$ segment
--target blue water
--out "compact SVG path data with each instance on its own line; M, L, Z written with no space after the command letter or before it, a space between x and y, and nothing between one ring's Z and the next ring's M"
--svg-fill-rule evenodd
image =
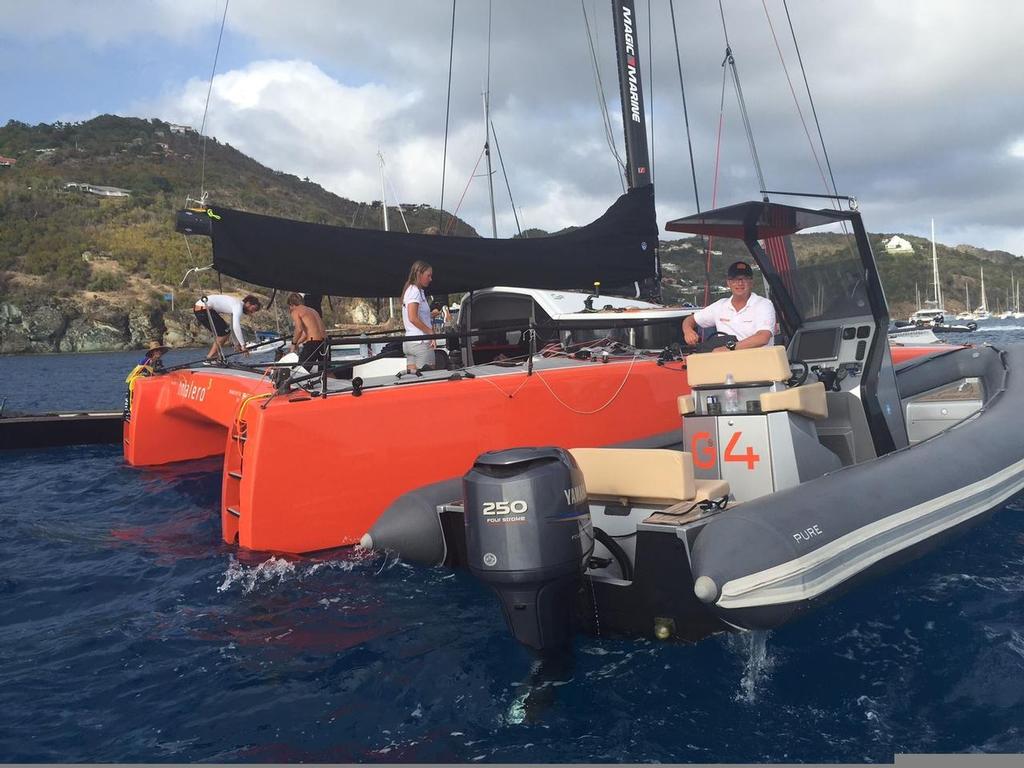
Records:
M694 646L580 637L571 663L541 665L507 636L496 602L466 574L413 566L388 558L343 550L314 558L287 559L237 551L219 541L219 463L211 460L146 471L125 467L117 447L82 447L0 455L0 761L29 761L604 762L890 761L899 752L1024 752L1024 500L1016 500L982 526L944 548L782 629L766 634L716 637ZM119 407L121 381L135 354L0 357L0 394L21 410ZM976 333L972 341L1023 339L1023 328Z

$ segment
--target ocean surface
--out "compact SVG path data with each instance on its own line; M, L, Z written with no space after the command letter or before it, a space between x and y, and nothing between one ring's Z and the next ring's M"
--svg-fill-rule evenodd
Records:
M580 636L570 658L542 664L507 635L496 601L466 573L408 565L391 557L344 550L304 559L236 551L219 536L220 468L215 459L144 471L125 466L117 445L0 453L0 760L9 761L619 762L891 761L895 752L1024 752L1024 499L1015 499L991 519L952 544L780 630L743 636L718 636L693 646ZM11 411L120 408L123 378L137 353L0 357L0 394ZM987 323L970 341L1024 341L1024 325ZM170 353L171 364L203 354L195 350Z

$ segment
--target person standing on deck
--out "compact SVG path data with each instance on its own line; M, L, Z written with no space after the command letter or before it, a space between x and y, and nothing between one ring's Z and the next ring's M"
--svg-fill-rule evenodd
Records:
M719 332L735 336L737 341L715 349L715 352L774 345L774 331L776 323L775 309L771 301L752 292L753 282L753 270L747 262L737 261L730 265L727 272L727 282L731 295L694 312L683 320L682 326L685 343L692 346L700 341L696 328L714 328Z
M242 315L252 315L261 309L261 301L251 294L244 297L241 301L233 296L217 294L210 294L199 299L194 306L194 313L198 324L214 333L215 339L207 355L207 360L222 356L222 348L230 342L230 336L233 331L237 349L248 355L240 323ZM230 333L228 326L221 313L229 314L231 318Z
M402 315L405 334L409 336L430 335L432 331L431 326L431 313L425 290L432 280L432 266L421 260L417 260L413 264L403 290ZM413 373L432 366L434 359L435 340L430 339L408 340L403 343L403 350L406 356L408 372Z
M299 363L311 371L320 364L323 354L326 331L323 319L316 309L307 305L303 297L297 293L290 293L287 299L287 303L294 328L291 351L299 353ZM315 364L312 366L306 365L311 361Z

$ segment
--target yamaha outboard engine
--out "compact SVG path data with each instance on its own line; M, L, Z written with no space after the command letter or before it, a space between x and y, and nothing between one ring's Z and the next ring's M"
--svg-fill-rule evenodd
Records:
M511 631L518 641L540 650L561 645L571 637L585 569L594 547L593 531L582 473L570 453L556 447L510 449L481 454L463 480L467 557L472 574L496 590Z

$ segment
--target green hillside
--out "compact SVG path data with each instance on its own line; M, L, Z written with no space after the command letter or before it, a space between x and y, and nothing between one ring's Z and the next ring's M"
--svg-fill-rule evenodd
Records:
M173 231L174 214L190 196L199 195L202 139L195 131L173 128L166 122L104 115L82 123L29 126L12 120L0 129L0 155L17 161L11 166L0 165L0 270L45 278L46 289L65 295L84 289L105 292L125 287L131 275L165 287L176 286L189 267L210 263L209 241L192 237L190 257L182 238ZM312 222L382 229L381 202L358 203L326 191L316 183L267 168L228 145L209 137L206 142L205 187L211 200L225 206ZM401 205L412 232L438 222L438 212L428 205ZM66 187L74 183L130 189L130 196L106 198ZM95 270L92 257L112 259L120 269ZM17 281L8 273L5 285L32 286L33 280ZM455 233L476 234L466 223L457 220ZM388 206L391 222L400 221L398 209Z
M165 292L175 287L189 267L211 263L208 240L191 238L192 254L173 230L173 216L199 188L202 139L196 132L160 121L104 115L82 123L29 126L12 120L0 129L0 156L16 161L8 166L0 162L0 297L32 292L69 297L123 299L157 306ZM359 203L330 193L317 184L266 167L217 139L207 138L205 186L211 200L230 207L313 222L369 228L382 228L381 202ZM965 307L965 285L975 306L980 302L979 269L984 265L989 308L1006 305L1012 274L1024 278L1024 264L1010 253L939 244L937 249L946 308L957 312ZM931 243L919 237L901 235L914 246L914 254L888 255L880 245L889 233L871 235L893 317L904 317L915 308L915 283L923 300L931 294ZM691 300L703 294L703 253L696 239L662 243L666 299L674 301ZM797 235L794 245L802 257L823 258L846 247L839 234ZM715 242L712 266L717 295L724 295L724 266L746 255L743 246L729 240ZM402 204L402 209L413 232L437 223L439 212L425 204ZM72 188L68 184L99 185L131 190L127 197L102 197ZM466 223L456 221L457 234L476 235ZM389 207L390 221L399 221L398 209Z

